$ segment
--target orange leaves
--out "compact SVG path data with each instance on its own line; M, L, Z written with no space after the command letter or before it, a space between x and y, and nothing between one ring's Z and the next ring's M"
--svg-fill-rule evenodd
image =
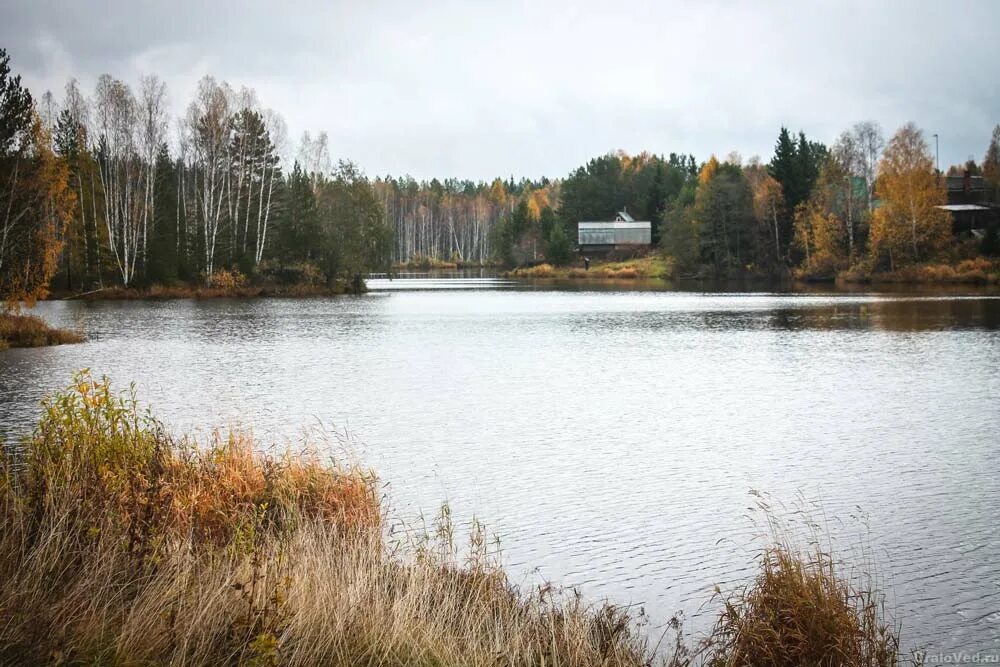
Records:
M904 264L933 259L940 253L950 236L950 214L936 207L946 203L946 195L942 184L933 167L933 160L922 132L910 122L901 128L888 144L880 164L880 173L876 185L876 194L882 205L873 214L870 241L873 255L877 261L886 254L891 268Z
M698 177L699 185L707 185L714 177L718 171L720 164L713 153L710 158L704 165L701 170Z
M841 220L835 215L812 203L799 205L796 211L794 225L796 246L802 250L805 255L805 260L800 270L803 277L824 278L831 278L841 269L845 268L847 257L845 250L846 230Z

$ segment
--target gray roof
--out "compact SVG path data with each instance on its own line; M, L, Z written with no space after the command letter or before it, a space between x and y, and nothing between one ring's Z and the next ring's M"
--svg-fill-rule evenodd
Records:
M949 211L957 212L962 211L971 211L990 210L990 207L973 204L953 204L951 205L942 205L935 207L937 208Z

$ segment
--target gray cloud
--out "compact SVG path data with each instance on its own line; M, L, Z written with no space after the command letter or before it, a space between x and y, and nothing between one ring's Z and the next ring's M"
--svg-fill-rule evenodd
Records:
M257 89L261 102L285 115L292 135L327 130L333 155L358 161L370 174L412 174L418 177L561 176L593 155L616 149L709 154L769 155L781 123L828 143L855 120L877 119L889 133L909 119L941 137L941 165L982 157L992 127L1000 121L1000 42L994 38L1000 7L994 0L806 3L796 2L519 3L455 2L141 2L113 0L77 3L36 0L4 4L0 40L33 90L58 92L72 75L88 90L103 71L134 82L141 74L155 72L169 83L173 114L182 115L198 79L205 74Z

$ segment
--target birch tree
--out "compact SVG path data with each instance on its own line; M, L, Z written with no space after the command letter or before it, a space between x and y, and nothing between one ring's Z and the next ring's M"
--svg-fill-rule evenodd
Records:
M157 154L165 140L167 129L167 93L165 83L154 75L142 76L140 87L140 98L138 103L139 125L138 149L142 157L144 170L141 247L141 253L144 267L148 260L147 254L150 226L155 218L155 191L157 162Z
M768 236L772 238L774 243L774 257L776 264L782 261L779 218L784 206L781 184L767 172L767 168L754 158L744 172L750 184L753 195L753 202L754 214L759 224L768 230Z
M865 121L854 124L851 134L858 158L856 164L858 168L857 174L864 179L866 188L868 209L870 213L874 211L874 191L880 156L885 146L885 142L880 125L873 121Z
M882 203L873 216L871 231L872 253L877 262L883 252L888 256L890 270L903 264L934 259L944 246L950 235L950 214L937 207L947 202L943 186L935 173L933 157L922 132L912 123L908 123L895 134L885 150L880 165L876 192Z
M255 111L245 107L235 117L233 123L233 173L231 177L230 200L231 219L239 243L238 256L255 266L262 260L265 245L275 181L280 175L279 161L268 125L276 122Z
M203 248L203 268L209 281L215 270L216 248L225 210L225 198L230 172L230 141L232 122L230 107L230 93L227 83L220 84L212 77L206 76L199 83L195 99L189 107L187 115L195 201L201 228Z
M94 114L94 128L97 138L96 152L103 195L104 217L110 250L123 285L128 287L134 278L143 236L143 228L148 218L148 169L142 155L142 138L140 106L128 85L105 74L100 77L95 91Z

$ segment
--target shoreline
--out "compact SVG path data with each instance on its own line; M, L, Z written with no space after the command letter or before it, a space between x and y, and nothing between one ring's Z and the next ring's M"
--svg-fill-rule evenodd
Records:
M867 272L859 270L844 270L833 276L772 276L753 274L724 277L713 277L706 275L677 276L670 257L652 255L646 257L615 262L596 262L588 269L581 265L559 266L543 263L529 267L521 267L502 272L501 277L530 283L551 284L605 284L615 286L633 284L676 286L695 284L720 286L751 285L787 288L813 288L828 287L834 291L853 292L867 287L940 288L1000 288L1000 261L981 258L952 263L925 263L888 272Z
M250 285L217 287L200 285L176 285L170 286L156 285L138 288L110 287L84 292L54 291L44 300L49 301L68 301L72 300L87 301L203 299L230 298L303 298L339 296L351 293L349 286L339 283L333 287L303 284L274 286L275 285L255 286Z
M839 293L851 294L872 289L911 291L942 291L967 290L1000 292L1000 262L981 258L949 264L921 264L889 272L870 273L859 270L845 270L834 276L769 276L753 274L727 277L713 277L705 275L676 275L671 257L650 255L633 259L611 262L596 262L588 269L580 265L556 266L546 263L506 270L487 265L461 266L439 262L428 268L412 263L395 265L394 270L408 270L447 274L471 269L496 269L497 276L523 284L560 287L586 286L646 290L695 287L709 291L754 288L767 290ZM124 288L116 286L83 292L53 290L43 301L181 300L186 299L327 298L355 293L351 286L340 280L334 287L312 284L211 286L187 284Z

